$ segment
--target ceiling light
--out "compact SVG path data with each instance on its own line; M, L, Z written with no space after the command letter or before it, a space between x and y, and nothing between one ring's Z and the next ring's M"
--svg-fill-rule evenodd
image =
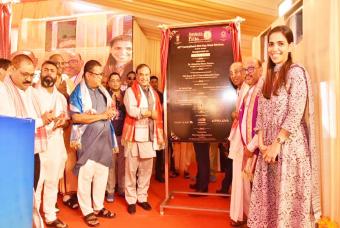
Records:
M287 13L291 8L293 4L293 0L283 0L279 5L279 16L281 17L285 15L285 13Z

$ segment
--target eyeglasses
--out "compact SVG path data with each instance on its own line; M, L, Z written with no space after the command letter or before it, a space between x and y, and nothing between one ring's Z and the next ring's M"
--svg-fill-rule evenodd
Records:
M243 69L245 72L246 73L250 73L251 74L255 72L255 71L258 67L251 66L247 68L243 68Z
M57 67L63 66L67 63L63 62L56 62L54 63L58 66Z
M64 62L64 65L69 64L69 65L78 64L78 60L74 59L70 60L66 62Z
M128 77L129 80L135 80L135 78L133 77Z
M23 72L19 71L20 73L24 78L29 78L27 77L33 78L34 77L34 73L31 74L27 72Z
M99 77L100 75L101 77L104 76L104 72L100 73L97 73L89 71L88 72L95 75Z

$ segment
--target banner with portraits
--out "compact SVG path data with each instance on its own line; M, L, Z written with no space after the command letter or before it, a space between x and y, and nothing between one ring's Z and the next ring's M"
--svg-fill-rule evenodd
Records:
M233 61L232 32L232 28L227 24L222 25L215 25L181 28L174 28L169 30L169 46L167 64L167 119L168 135L171 141L208 142L219 142L226 141L232 125L231 114L235 107L236 96L236 91L229 79L229 68Z

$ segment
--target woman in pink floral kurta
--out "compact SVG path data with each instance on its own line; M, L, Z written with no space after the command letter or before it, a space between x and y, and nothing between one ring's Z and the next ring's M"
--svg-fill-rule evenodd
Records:
M292 63L290 51L290 45L293 41L293 36L290 29L285 26L279 26L272 29L268 36L268 54L269 58L266 79L259 101L257 123L256 127L259 135L259 143L261 152L257 163L252 190L250 209L248 221L248 227L263 228L288 227L297 228L312 227L314 218L320 216L320 211L318 175L318 157L315 149L314 136L313 106L310 79L303 67ZM304 121L307 112L309 119Z

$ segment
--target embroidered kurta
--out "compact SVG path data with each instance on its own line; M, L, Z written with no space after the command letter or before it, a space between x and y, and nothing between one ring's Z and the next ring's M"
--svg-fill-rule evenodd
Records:
M304 73L303 68L297 67L292 67L289 71L287 77L287 86L279 88L278 96L272 95L270 99L265 99L261 93L259 101L257 124L256 128L263 131L264 145L270 145L275 140L281 128L286 130L291 134L282 146L281 151L278 156L278 162L273 164L269 164L265 162L260 152L255 172L251 198L250 211L248 221L248 226L253 228L278 227L290 227L299 228L312 227L311 211L312 205L312 191L313 187L312 176L312 168L311 163L312 159L308 141L306 123L303 118L304 113L306 106L307 97L310 91L310 82Z

